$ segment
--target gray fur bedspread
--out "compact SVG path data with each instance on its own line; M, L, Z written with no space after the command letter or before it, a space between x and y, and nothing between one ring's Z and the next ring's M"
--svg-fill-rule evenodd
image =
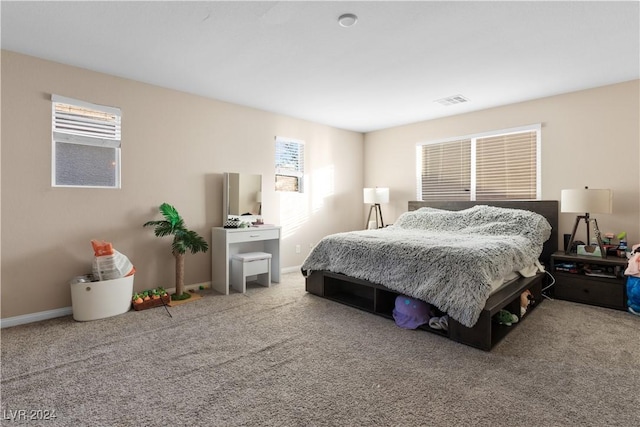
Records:
M462 211L447 211L430 208L423 208L402 214L394 225L381 229L338 233L323 238L304 261L302 271L306 276L312 271L326 270L381 284L397 292L429 302L465 326L472 327L476 322L491 292L491 283L511 272L520 270L533 264L542 252L543 243L550 237L551 227L543 216L529 211L478 205Z

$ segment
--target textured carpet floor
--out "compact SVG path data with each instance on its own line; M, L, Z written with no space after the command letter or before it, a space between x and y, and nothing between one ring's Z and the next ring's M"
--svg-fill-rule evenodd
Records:
M212 293L192 303L170 308L173 318L161 307L90 322L75 322L71 316L1 330L1 385L2 425L90 426L394 426L619 426L638 425L640 414L640 319L627 313L561 301L545 301L489 354L426 332L401 330L390 320L307 294L300 273L283 274L283 282L270 288L250 287L247 293L224 296ZM55 420L22 422L9 419L20 410L55 410Z

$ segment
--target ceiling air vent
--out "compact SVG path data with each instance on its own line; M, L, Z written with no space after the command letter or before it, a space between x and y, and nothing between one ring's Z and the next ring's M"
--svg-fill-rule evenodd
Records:
M444 106L448 106L456 104L464 103L469 102L469 99L468 99L460 94L452 96L436 100L434 102L438 103Z

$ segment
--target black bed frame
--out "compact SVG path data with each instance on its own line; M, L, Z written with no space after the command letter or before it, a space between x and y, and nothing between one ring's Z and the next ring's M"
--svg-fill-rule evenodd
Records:
M526 289L533 293L533 302L527 310L526 316L542 301L542 290L546 282L544 274L538 274L533 277L517 279L503 286L489 297L476 324L471 329L450 318L448 331L432 329L426 324L420 328L446 337L460 343L488 351L518 325L519 322L509 326L499 324L495 316L503 308L520 317L520 296ZM395 298L400 294L379 284L327 271L313 271L306 279L306 291L312 294L380 315L392 319L392 311L395 305ZM453 201L433 202L411 201L407 204L410 212L421 207L430 207L457 211L477 205L487 205L533 211L543 215L552 226L551 236L544 245L540 260L547 267L551 256L558 248L558 201L507 201L475 202Z

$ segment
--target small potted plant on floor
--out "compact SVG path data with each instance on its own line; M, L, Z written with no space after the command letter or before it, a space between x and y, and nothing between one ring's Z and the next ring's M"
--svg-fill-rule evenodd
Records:
M132 303L135 310L137 311L155 307L168 304L171 300L170 296L168 294L162 287L158 287L153 289L145 290L141 292L134 293L132 297Z
M184 292L184 257L187 250L194 254L198 252L207 252L208 248L207 242L199 235L194 231L187 229L185 224L182 218L174 207L164 202L159 208L165 220L149 221L142 226L153 226L155 236L162 237L170 235L173 236L172 249L172 253L176 261L175 269L176 293L171 296L172 300L180 300L187 299L191 296L188 292Z

